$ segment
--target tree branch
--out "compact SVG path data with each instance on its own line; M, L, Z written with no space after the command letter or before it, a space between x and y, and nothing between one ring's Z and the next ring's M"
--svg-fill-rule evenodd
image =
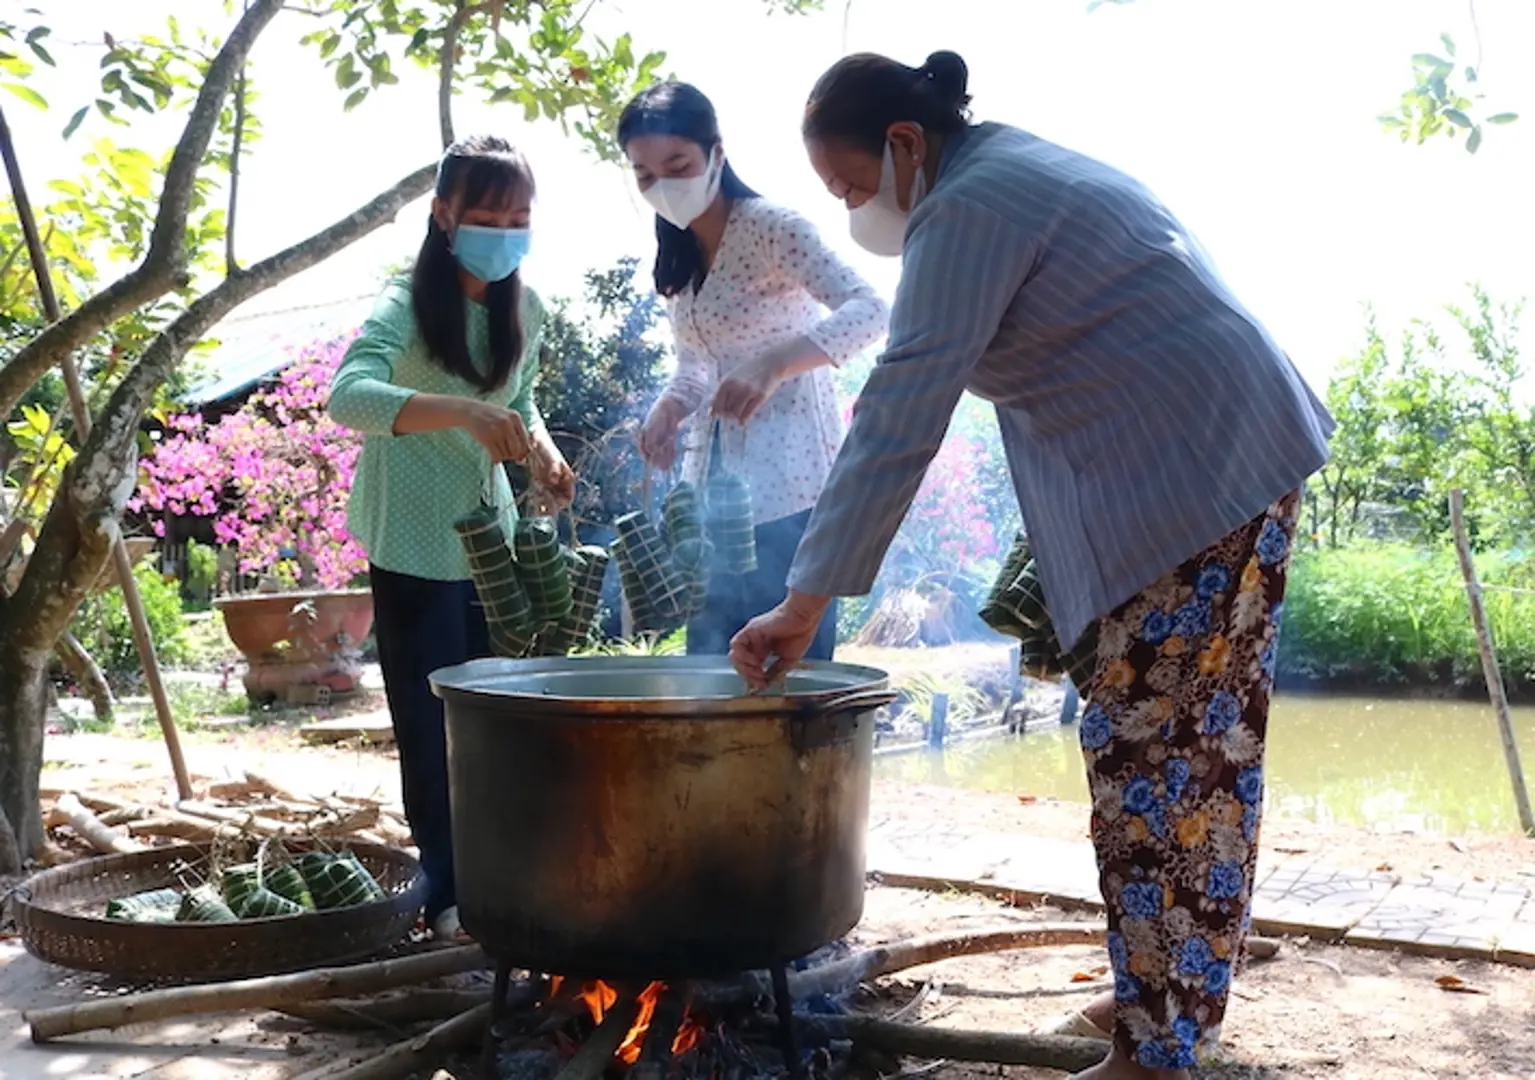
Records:
M458 43L461 31L470 18L486 10L486 4L465 5L460 1L445 30L439 65L438 107L440 131L443 148L447 149L455 140L452 110L453 83L457 57Z
M158 298L176 285L186 272L185 234L195 179L217 125L222 106L254 42L282 7L282 0L253 0L210 66L165 174L160 202L147 253L138 266L61 319L51 324L0 368L0 415L10 415L24 394L51 368L128 312Z
M235 275L239 270L236 254L236 231L240 160L244 128L246 120L246 73L243 63L234 90L234 126L229 166L228 207L225 226L226 256L226 275Z
M20 584L3 609L10 638L23 648L52 649L84 595L100 575L118 530L120 515L136 484L136 442L139 422L153 395L190 348L234 308L254 296L315 265L393 219L406 204L431 190L436 164L421 167L337 223L228 278L199 298L153 339L111 395L79 456L68 467Z

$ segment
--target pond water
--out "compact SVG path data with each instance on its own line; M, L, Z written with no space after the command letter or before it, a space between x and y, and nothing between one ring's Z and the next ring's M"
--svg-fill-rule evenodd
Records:
M1404 700L1287 693L1276 698L1271 716L1267 765L1270 813L1322 822L1450 835L1467 832L1518 832L1517 815L1493 712L1486 702ZM957 744L941 752L921 751L878 758L874 774L882 779L989 790L1086 803L1087 789L1075 726ZM1535 779L1535 706L1513 710L1527 775Z

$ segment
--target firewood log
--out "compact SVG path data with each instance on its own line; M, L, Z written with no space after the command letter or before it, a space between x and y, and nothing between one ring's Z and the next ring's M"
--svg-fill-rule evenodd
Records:
M412 988L371 999L347 999L297 1003L283 1006L277 1011L326 1029L349 1031L399 1030L415 1024L448 1020L489 1001L491 997L489 990L465 990L422 988Z
M72 1005L36 1010L24 1014L34 1042L40 1043L75 1034L191 1015L279 1007L296 1002L357 996L486 968L487 959L478 945L467 945L365 964L227 982L204 986L176 987L81 1002Z
M96 850L105 854L122 854L138 852L145 849L142 845L107 826L93 813L83 805L79 797L72 793L65 793L54 805L54 818L69 827Z
M491 1004L486 1002L443 1022L420 1036L396 1044L381 1053L358 1062L339 1067L331 1066L305 1073L295 1080L397 1080L420 1075L451 1051L472 1047L481 1037L491 1015Z
M804 1028L826 1038L850 1039L854 1044L904 1056L932 1060L968 1061L1051 1069L1073 1074L1102 1062L1108 1051L1108 1043L1093 1039L987 1031L965 1031L929 1026L891 1022L870 1017L801 1017L798 1022Z
M822 994L833 994L870 979L954 957L1027 948L1103 944L1106 935L1102 925L1086 922L1015 924L951 934L938 934L869 948L844 959L788 975L790 994L798 1000ZM696 988L695 999L714 1006L748 1001L771 994L771 985L764 973L754 973L737 981Z

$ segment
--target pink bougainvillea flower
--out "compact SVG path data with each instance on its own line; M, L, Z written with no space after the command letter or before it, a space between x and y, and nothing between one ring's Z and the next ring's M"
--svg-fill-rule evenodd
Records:
M366 553L345 528L345 512L362 438L332 422L326 410L331 379L353 334L301 349L273 384L256 391L239 411L208 425L198 412L171 416L163 438L142 464L142 480L135 500L153 515L152 525L157 535L164 535L164 515L211 517L216 543L237 549L242 572L269 573L296 580L309 574L320 588L344 588L367 569Z

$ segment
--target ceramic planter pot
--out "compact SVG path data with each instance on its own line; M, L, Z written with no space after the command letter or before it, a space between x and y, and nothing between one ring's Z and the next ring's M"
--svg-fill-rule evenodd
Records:
M265 703L279 698L294 703L323 703L331 697L355 692L361 682L362 670L360 646L373 625L372 593L366 589L240 595L220 598L214 601L232 642L249 664L243 683L252 702Z

